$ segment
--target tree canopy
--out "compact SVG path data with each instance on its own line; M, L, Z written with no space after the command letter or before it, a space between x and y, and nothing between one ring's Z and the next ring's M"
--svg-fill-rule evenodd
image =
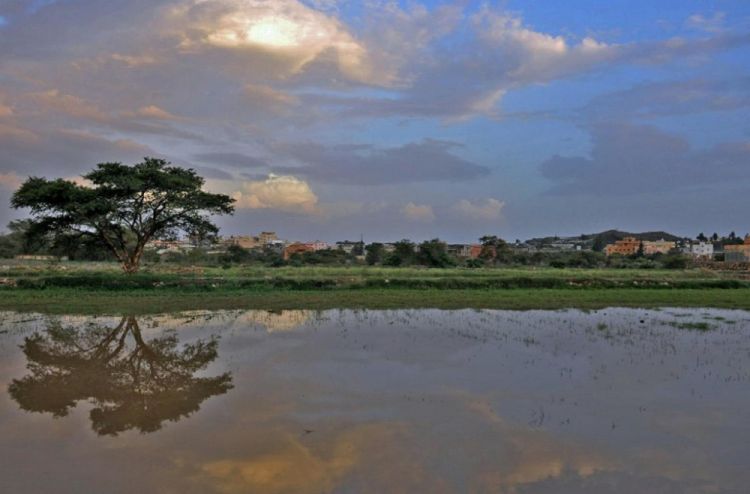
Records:
M145 158L143 162L130 166L117 163L102 163L83 177L90 185L62 179L49 180L30 176L13 195L11 203L14 208L30 208L32 216L30 235L52 235L59 237L93 238L105 243L121 263L125 272L130 273L137 271L146 245L150 240L172 238L181 232L202 237L213 235L219 230L210 220L210 215L231 214L234 210L233 199L226 195L209 193L202 190L204 179L193 170L173 166L163 159Z

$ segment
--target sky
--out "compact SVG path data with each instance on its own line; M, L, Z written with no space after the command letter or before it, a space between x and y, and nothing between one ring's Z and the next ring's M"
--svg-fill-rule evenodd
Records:
M630 231L665 230L679 235L750 230L750 1L641 0L493 1L281 0L0 0L0 224L26 214L8 207L11 194L27 176L75 179L102 162L136 163L146 156L165 158L176 165L195 168L206 180L205 189L236 198L235 215L216 219L224 234L253 234L270 229L287 239L332 241L364 237L366 241L435 238L468 243L488 233L511 240L547 235L575 235L615 228Z

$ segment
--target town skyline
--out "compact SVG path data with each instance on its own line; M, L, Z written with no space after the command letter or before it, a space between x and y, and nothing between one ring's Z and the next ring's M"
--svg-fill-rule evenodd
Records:
M449 242L467 242L489 232L510 240L552 235L567 237L615 228L626 231L666 231L681 236L750 230L740 214L750 208L750 120L750 3L736 0L644 2L576 0L564 3L432 1L260 0L10 0L0 6L0 225L26 214L8 207L11 194L27 176L77 178L100 162L132 164L147 156L166 158L177 166L194 168L207 179L206 190L236 198L236 213L216 222L229 235L272 228L284 237L332 241L357 238L423 240L438 236Z

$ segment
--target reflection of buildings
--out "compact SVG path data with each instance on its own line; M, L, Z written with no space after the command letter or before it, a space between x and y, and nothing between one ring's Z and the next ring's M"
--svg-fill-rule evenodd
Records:
M297 328L303 325L315 316L316 312L308 310L297 310L271 311L253 310L240 315L237 319L238 322L245 324L262 325L269 333L280 331L289 331Z
M100 435L114 435L134 428L142 432L152 432L161 429L163 421L177 421L198 410L202 402L209 398L226 393L232 386L229 372L213 377L195 377L196 373L203 370L216 359L218 341L214 338L198 341L178 347L179 342L174 332L167 332L148 341L144 339L135 317L124 317L115 328L100 326L64 327L58 324L52 325L45 331L26 338L22 347L31 373L20 379L14 379L9 386L9 393L22 409L30 412L51 413L54 417L66 416L81 400L94 404L90 414L93 429Z
M725 245L724 250L725 262L750 262L750 234L745 239L743 244L737 245Z

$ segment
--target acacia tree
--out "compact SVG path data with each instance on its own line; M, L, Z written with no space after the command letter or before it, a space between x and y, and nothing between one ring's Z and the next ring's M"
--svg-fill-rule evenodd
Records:
M126 273L137 272L146 245L150 240L172 238L182 231L191 235L208 236L219 231L209 219L211 215L232 213L234 200L226 195L209 193L202 190L204 179L193 170L173 166L163 159L145 158L143 162L130 166L117 163L101 163L91 172L83 176L91 185L84 185L61 179L51 180L30 176L13 195L11 205L15 208L29 208L33 218L29 234L88 237L102 241L116 256Z

